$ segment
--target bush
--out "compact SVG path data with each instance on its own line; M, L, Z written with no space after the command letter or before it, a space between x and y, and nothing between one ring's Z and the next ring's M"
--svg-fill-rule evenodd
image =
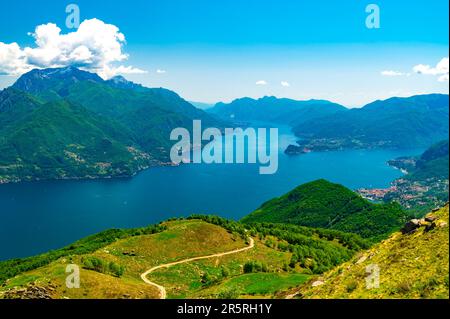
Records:
M125 267L121 265L117 264L113 262L109 262L109 263L97 257L93 256L87 256L82 259L83 267L83 268L106 274L110 274L117 277L121 277L125 271Z

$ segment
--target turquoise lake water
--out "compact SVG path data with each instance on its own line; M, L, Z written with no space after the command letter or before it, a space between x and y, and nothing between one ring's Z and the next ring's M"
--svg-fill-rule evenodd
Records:
M320 178L324 178L344 185L352 189L363 187L387 187L391 181L403 174L388 166L385 161L399 156L420 154L423 150L357 150L334 152L313 153L292 157L285 156L282 151L288 144L296 141L286 127L280 130L279 143L280 150L278 172L273 175L259 175L259 164L188 164L175 167L162 167L149 169L132 178L107 180L79 181L47 181L28 183L0 185L0 260L33 255L64 246L82 237L113 227L138 227L158 222L174 216L186 216L193 213L214 214L237 220L260 206L263 202L287 192L300 184Z

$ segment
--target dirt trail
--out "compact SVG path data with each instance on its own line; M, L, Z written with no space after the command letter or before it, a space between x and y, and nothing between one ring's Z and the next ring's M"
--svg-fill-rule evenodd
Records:
M237 253L245 251L254 248L254 240L249 236L249 242L250 240L249 246L243 248L237 249L230 251L211 255L196 257L186 259L175 262L160 265L152 268L148 270L141 274L141 277L143 281L157 288L160 292L160 299L166 299L166 291L164 287L147 279L147 275L148 275L154 271L163 268L167 268L176 265L199 260L213 258Z

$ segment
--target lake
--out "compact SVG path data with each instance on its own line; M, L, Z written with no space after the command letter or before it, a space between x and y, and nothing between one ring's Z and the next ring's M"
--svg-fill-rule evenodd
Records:
M0 185L0 260L33 255L52 249L59 248L85 236L110 228L117 227L123 228L144 226L177 216L186 216L193 213L214 214L236 220L246 215L268 200L284 193L303 183L321 178L342 184L352 189L363 187L387 187L392 180L401 176L401 172L388 166L385 161L399 156L420 154L423 150L354 150L335 152L312 153L293 157L286 156L283 151L287 145L295 141L288 128L284 127L280 129L279 143L280 149L278 173L272 175L259 175L259 164L188 164L175 167L161 167L149 169L132 178L105 180L77 181L49 181L15 184Z

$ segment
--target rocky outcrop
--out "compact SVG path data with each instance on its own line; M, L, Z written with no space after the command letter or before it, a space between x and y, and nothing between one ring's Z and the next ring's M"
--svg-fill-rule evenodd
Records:
M296 145L290 144L286 149L284 153L288 155L298 155L308 153L308 151L303 147L301 147Z
M402 234L410 234L414 232L419 228L420 228L421 224L420 220L416 219L412 219L405 224L401 230Z
M401 230L402 234L411 234L418 230L419 228L424 227L424 232L428 232L434 229L438 226L440 226L440 224L438 225L439 218L435 215L431 213L430 213L422 219L413 219L409 221L405 224Z
M24 287L17 288L17 287L5 291L2 297L5 299L52 299L52 295L57 288L51 285L47 287L38 286L34 282Z

